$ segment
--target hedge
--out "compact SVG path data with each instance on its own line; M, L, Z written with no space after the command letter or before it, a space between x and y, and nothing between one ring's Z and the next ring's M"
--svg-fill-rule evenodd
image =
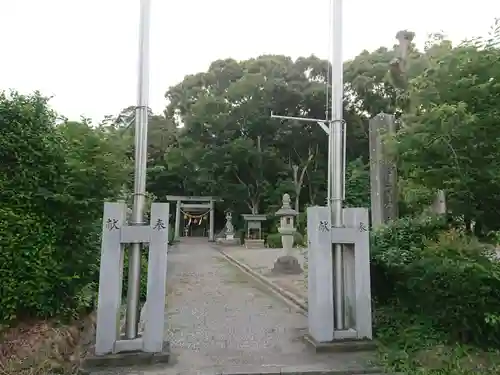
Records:
M372 293L377 303L390 303L410 312L424 315L434 323L435 327L439 328L465 343L500 345L500 263L492 259L486 246L456 231L448 229L443 219L429 217L400 219L372 233Z
M0 93L0 202L0 325L11 324L22 318L73 315L92 307L99 268L101 222L103 203L106 199L115 199L129 177L128 158L119 140L114 141L111 135L86 123L64 123L56 126L57 115L48 107L47 99L37 94L27 95Z
M279 233L271 233L267 235L266 240L267 247L272 248L280 248L282 247L281 238L281 234ZM304 238L302 234L298 232L294 232L294 246L303 246L304 244Z

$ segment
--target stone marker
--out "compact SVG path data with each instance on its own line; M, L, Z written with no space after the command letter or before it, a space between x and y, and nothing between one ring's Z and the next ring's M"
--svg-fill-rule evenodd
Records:
M397 170L394 159L388 151L384 137L396 133L396 120L394 115L381 113L369 120L370 172L371 215L371 224L374 229L389 221L397 219L398 215L398 207Z

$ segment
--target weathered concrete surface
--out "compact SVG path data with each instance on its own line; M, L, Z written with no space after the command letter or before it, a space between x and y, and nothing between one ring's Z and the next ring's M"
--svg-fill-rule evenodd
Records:
M272 272L276 259L283 254L283 249L275 248L261 249L249 251L241 247L225 247L222 250L236 260L250 267L254 271L264 276L277 285L302 299L307 300L307 273L303 273L298 275L279 275ZM293 254L297 259L302 268L306 267L305 254L308 249L296 249Z
M226 262L222 255L210 247L208 243L190 240L183 243L169 253L169 266L168 331L165 338L170 342L172 354L171 364L145 368L124 368L100 372L94 374L137 374L150 375L258 373L285 373L335 370L354 373L363 371L372 357L365 353L316 354L300 338L306 331L307 318L291 309L265 291L257 289L253 282Z

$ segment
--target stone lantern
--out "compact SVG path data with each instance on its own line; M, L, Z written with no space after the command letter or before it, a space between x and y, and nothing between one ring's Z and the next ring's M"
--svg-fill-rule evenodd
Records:
M274 265L273 272L292 274L299 274L303 271L297 259L293 254L294 235L296 231L295 224L295 218L299 213L290 207L291 200L289 194L283 194L282 207L274 214L278 217L280 217L280 226L278 230L281 235L281 240L284 254L277 259Z

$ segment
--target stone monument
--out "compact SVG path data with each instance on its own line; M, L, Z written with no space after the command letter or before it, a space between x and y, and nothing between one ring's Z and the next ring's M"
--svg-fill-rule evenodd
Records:
M278 230L281 236L281 241L284 253L276 260L273 269L273 273L298 274L302 273L303 271L299 263L297 258L293 255L294 235L296 232L295 224L294 222L298 212L291 208L289 194L284 194L282 200L282 207L274 214L278 217L280 217L280 226Z
M396 131L396 120L394 115L381 113L369 120L370 172L371 215L371 222L373 229L398 217L398 206L397 171L394 158L389 154L384 137L388 134L394 134Z
M242 214L243 218L246 222L247 230L245 242L245 246L247 249L256 248L265 248L264 244L264 240L262 238L262 222L267 220L267 216L262 214Z
M239 244L239 240L238 238L234 238L234 227L232 223L232 215L231 211L227 211L226 214L226 222L224 230L224 235L223 237L216 240L218 244L223 245L237 245Z

